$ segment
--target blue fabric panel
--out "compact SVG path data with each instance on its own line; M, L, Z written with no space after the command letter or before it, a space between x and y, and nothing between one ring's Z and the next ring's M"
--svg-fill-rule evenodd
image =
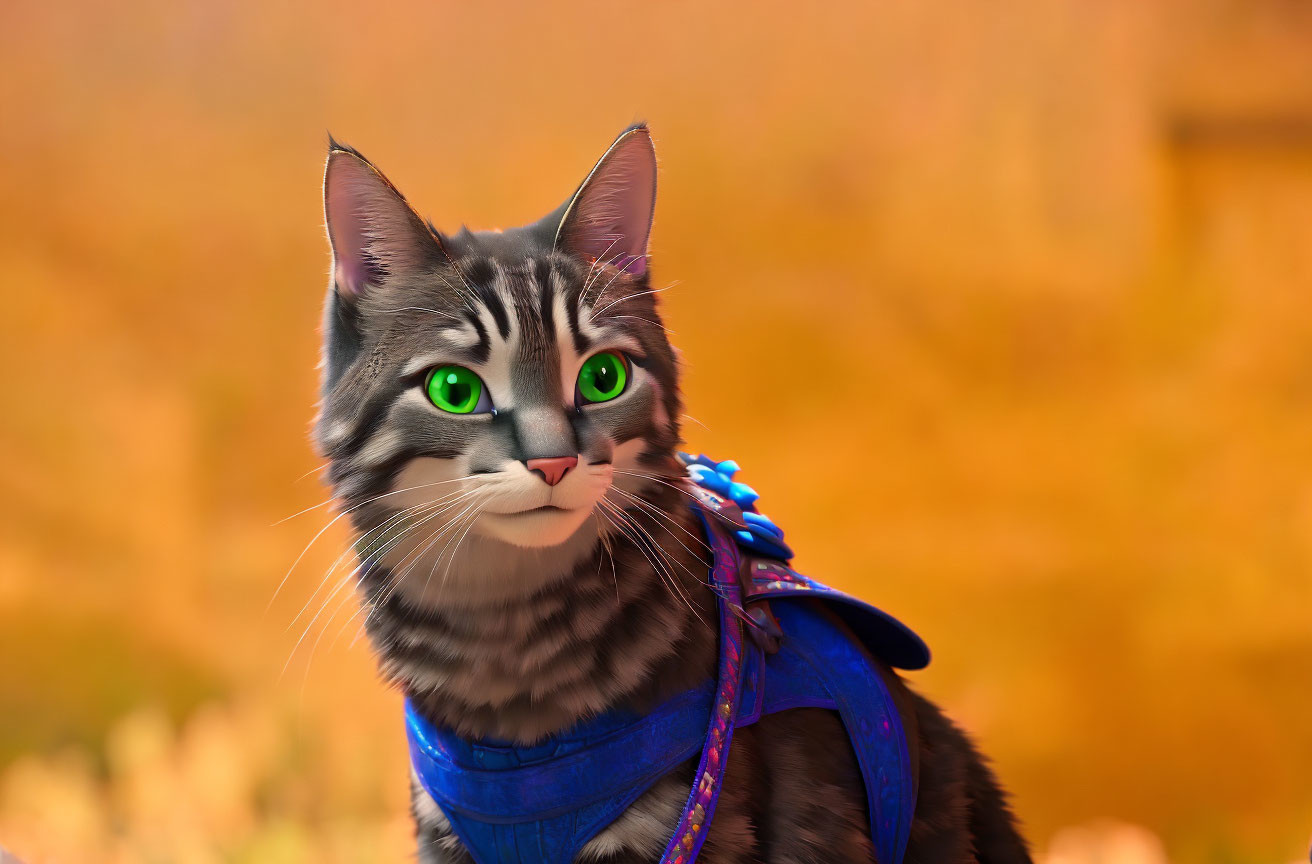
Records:
M701 749L713 695L709 685L679 696L650 713L591 741L586 735L572 741L565 756L510 765L511 756L498 751L514 748L476 746L459 739L452 731L433 728L407 704L407 727L414 765L424 786L441 806L488 821L508 823L548 817L627 794L636 786L645 788Z

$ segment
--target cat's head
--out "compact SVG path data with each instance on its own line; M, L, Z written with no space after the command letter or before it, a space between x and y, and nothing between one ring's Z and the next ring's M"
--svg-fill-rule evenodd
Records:
M334 261L324 323L323 395L315 432L339 500L351 512L365 557L425 576L452 565L466 546L510 566L528 554L550 570L551 552L591 550L608 524L607 509L679 472L676 456L679 409L676 363L658 312L648 268L648 241L654 207L656 164L649 131L640 124L621 133L569 200L535 224L503 231L443 234L419 216L375 166L354 150L332 141L324 179L325 213Z

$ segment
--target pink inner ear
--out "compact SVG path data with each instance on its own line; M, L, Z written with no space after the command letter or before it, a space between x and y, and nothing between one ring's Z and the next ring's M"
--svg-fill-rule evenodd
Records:
M639 276L643 275L646 271L647 267L647 255L636 256L630 255L625 255L614 263L614 266L621 272Z
M362 264L349 264L345 262L338 262L334 274L335 282L341 292L352 297L359 296L367 280L365 270Z
M325 177L325 213L334 255L334 276L339 292L352 298L368 290L371 283L380 280L380 270L393 274L420 266L438 249L432 234L399 193L372 165L353 153L335 151L330 155Z
M602 159L577 195L561 229L561 246L583 258L610 264L630 274L640 275L646 272L648 243L655 195L655 157L647 129L639 128L625 134Z
M331 158L325 181L325 210L335 262L334 277L339 290L351 296L357 296L363 291L368 279L368 268L365 262L366 237L363 220L359 169L365 167L348 154L334 154Z

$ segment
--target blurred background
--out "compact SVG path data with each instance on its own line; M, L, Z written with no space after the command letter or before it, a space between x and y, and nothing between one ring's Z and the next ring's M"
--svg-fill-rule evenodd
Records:
M346 539L327 506L281 521L326 499L307 434L316 399L317 327L329 264L319 193L327 130L366 152L440 228L509 226L533 219L565 199L624 124L650 120L663 164L653 250L669 323L687 360L688 448L737 459L799 551L798 569L876 601L924 634L936 659L913 683L946 706L993 758L1038 853L1057 862L1289 862L1306 859L1312 813L1312 6L1302 0L1006 0L1000 3L467 3L177 2L36 4L0 4L0 277L5 285L0 360L7 382L0 427L0 844L31 862L381 862L412 860L400 700L378 683L349 590L337 591Z

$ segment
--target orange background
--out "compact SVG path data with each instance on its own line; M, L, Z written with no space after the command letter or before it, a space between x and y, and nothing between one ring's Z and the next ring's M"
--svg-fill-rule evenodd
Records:
M3 279L0 535L0 843L34 862L411 861L399 700L377 683L348 591L315 590L346 545L336 525L314 543L267 612L275 587L328 517L326 508L278 522L325 499L306 434L316 396L317 320L328 267L318 190L327 129L363 150L442 228L521 224L561 202L624 124L649 119L662 160L653 267L685 359L689 447L738 461L798 550L800 569L871 598L920 630L937 653L915 680L976 735L1010 788L1027 833L1051 862L1083 860L1120 842L1121 860L1209 862L1305 861L1312 812L1312 214L1312 7L1288 0L1032 0L795 4L391 3L366 12L334 3L175 2L28 4L0 5L0 273Z

